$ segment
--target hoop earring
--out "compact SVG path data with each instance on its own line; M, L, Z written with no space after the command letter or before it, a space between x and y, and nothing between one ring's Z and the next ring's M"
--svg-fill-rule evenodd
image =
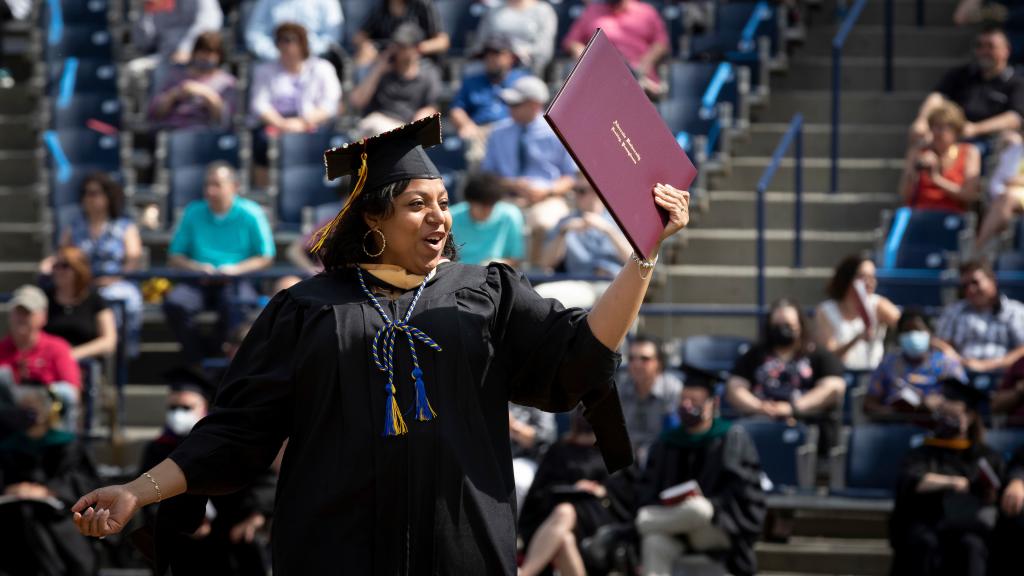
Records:
M368 257L373 258L379 257L383 252L386 246L386 238L382 232L379 228L370 228L364 235L362 243L362 248L364 252ZM370 234L375 232L380 235L381 241L381 245L380 249L376 254L372 254L366 249L365 245L365 241Z

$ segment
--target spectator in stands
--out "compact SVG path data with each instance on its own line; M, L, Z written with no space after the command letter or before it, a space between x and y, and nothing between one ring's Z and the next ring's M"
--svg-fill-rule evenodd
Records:
M19 384L36 383L45 385L56 395L63 405L65 413L64 424L66 430L75 430L77 426L77 408L80 404L82 383L80 369L71 352L71 347L64 339L42 332L47 322L48 301L44 292L36 286L26 285L15 290L9 304L9 334L0 341L0 387L13 387Z
M906 204L915 209L940 210L962 213L981 196L979 183L981 164L980 154L975 146L966 142L957 142L962 137L966 120L960 107L950 101L943 101L931 110L927 117L929 133L926 143L919 148L910 148L906 156L900 184L900 194Z
M988 372L1005 370L1024 355L1024 304L999 293L994 273L988 265L977 261L964 263L960 268L960 287L963 299L946 307L937 324L936 336L947 344L958 354L965 369L977 372Z
M111 303L118 302L122 304L125 318L120 318L121 308L113 307L120 323L127 323L126 353L130 356L136 356L142 322L142 295L136 283L124 279L123 274L139 270L142 254L142 243L138 228L132 220L124 215L124 193L120 185L103 172L97 172L87 176L83 181L79 197L79 210L73 212L60 237L60 247L74 246L82 251L89 260L94 285L102 298ZM54 259L52 255L42 262L41 273L51 275Z
M645 2L634 0L609 0L605 2L590 2L563 39L563 47L573 59L578 59L595 31L600 28L623 55L640 79L641 84L652 98L665 94L666 88L657 71L658 64L669 52L669 42L665 24L656 8Z
M421 56L437 56L446 52L450 45L449 35L444 31L440 17L432 0L377 0L377 5L355 35L353 42L355 49L355 62L358 67L366 68L372 65L378 58L379 54L393 38L394 34L401 25L408 23L414 24L424 33L414 47Z
M569 154L542 117L542 112L549 98L548 86L540 79L532 76L524 76L501 93L501 97L509 107L511 117L496 124L488 138L486 154L481 164L481 170L501 177L512 190L514 201L523 208L531 235L530 262L538 262L540 250L544 237L569 211L565 197L576 184L577 167Z
M190 202L181 218L168 250L170 266L199 273L206 277L202 282L179 282L165 298L163 307L168 323L182 347L185 360L192 364L200 364L205 354L193 317L204 309L217 309L219 313L219 338L214 349L218 349L232 328L241 321L240 304L245 301L255 301L258 296L252 284L248 280L231 278L269 267L275 255L274 240L266 217L259 205L248 199L237 197L238 181L236 171L227 163L217 162L210 165L207 171L204 199Z
M537 75L542 76L553 57L558 26L558 18L551 4L542 0L505 0L492 3L482 18L477 29L477 49L481 49L486 40L498 35L508 38L525 51L526 60L525 64Z
M49 304L46 331L67 341L72 346L71 355L78 361L111 355L116 351L118 338L114 313L104 299L94 290L89 262L84 253L76 247L68 246L58 250L53 266L53 288L47 295Z
M1024 426L1024 357L1016 361L1002 376L998 389L993 392L991 400L991 410L993 414L1002 414L1007 416L1006 424L1015 427Z
M1024 15L1021 10L1020 2L1013 0L960 0L954 12L953 23L958 26L963 26L985 22L999 22L1009 26L1019 22Z
M744 415L761 415L773 418L787 419L821 414L835 408L845 393L845 382L842 376L842 365L834 355L824 348L815 346L805 318L798 304L790 300L782 299L771 305L761 342L751 347L737 362L727 383L727 399L731 406Z
M512 460L517 502L520 510L534 479L539 462L550 445L556 440L557 428L554 415L534 408L509 403L509 427L512 455Z
M500 97L502 90L509 88L519 79L529 73L518 66L519 58L509 37L495 34L485 39L478 54L483 58L484 72L464 77L462 83L451 104L450 118L459 135L469 146L467 157L474 165L483 158L487 137L494 123L509 116L508 107ZM551 9L545 2L537 3Z
M193 127L224 126L231 122L237 107L236 78L221 68L224 62L223 37L217 32L206 32L197 37L188 66L177 67L166 76L149 104L149 118L161 128L176 129Z
M941 398L940 382L950 379L968 381L960 361L933 345L933 337L926 318L917 311L904 311L897 325L897 331L899 348L887 354L872 375L864 405L865 413L872 417L908 417L929 418L936 409Z
M1021 170L1024 166L1021 162L1024 157L1024 143L1012 142L1000 156L999 161L989 180L988 187L989 204L985 212L975 243L978 254L993 254L999 252L990 243L997 238L1016 216L1024 211L1024 174Z
M342 37L343 14L341 4L338 0L257 0L245 28L245 39L248 50L259 59L265 61L279 60L280 40L277 31L282 24L289 23L301 26L306 33L308 45L307 53L319 57L329 59L333 58L332 52L339 49Z
M137 81L161 65L189 63L193 47L197 39L202 33L219 31L223 26L223 12L217 0L172 1L160 0L144 0L141 17L134 24L131 35L132 46L143 55L129 62L127 72Z
M265 62L256 66L251 91L250 112L255 120L272 131L283 132L308 132L322 128L339 113L342 95L340 83L331 65L324 60L311 54L310 46L305 28L295 23L283 23L275 31L275 40L279 50L279 59L275 62Z
M625 377L620 379L618 390L626 426L639 461L644 461L648 449L658 438L662 432L666 417L675 412L684 385L678 376L666 370L666 361L660 341L651 336L637 335L630 342L628 350L628 363Z
M951 69L924 101L911 128L912 146L928 139L929 133L928 117L947 100L957 104L963 109L966 119L962 132L962 137L978 144L983 155L995 150L1000 138L1013 142L1020 141L1016 132L1021 129L1024 110L1024 82L1009 64L1010 44L1006 34L1001 30L994 28L986 28L979 33L975 41L973 62Z
M877 283L875 266L871 259L863 255L852 255L844 258L837 266L825 290L829 298L818 306L815 316L818 343L839 358L848 370L871 370L877 367L883 356L886 330L896 324L900 316L900 310L888 299L875 293ZM871 318L870 325L866 325L863 317L865 313ZM858 293L858 285L864 290Z
M597 446L593 430L582 416L581 409L573 412L569 434L549 448L540 465L523 507L520 519L520 532L527 543L526 552L518 576L537 576L551 564L562 576L583 576L586 572L579 545L603 526L632 521L625 497L626 483L617 481L622 475L609 477Z
M437 112L437 103L441 96L443 89L440 72L433 62L422 58L417 47L423 40L423 33L417 25L411 22L402 24L395 30L388 48L378 54L376 63L359 85L350 94L350 105L364 114L356 129L360 136L367 137L391 130L414 120L423 118Z
M957 380L943 382L943 399L938 408L934 431L921 446L911 449L905 458L898 483L889 534L894 553L892 573L925 576L952 574L960 576L985 576L989 539L996 520L995 505L1003 472L1003 462L999 454L984 444L984 429L977 408L983 397L982 392Z
M464 192L465 201L451 207L452 231L460 246L460 260L472 264L484 265L493 261L502 261L515 266L525 257L524 244L525 226L523 216L518 207L503 200L507 195L504 185L497 177L489 174L475 174L468 179Z
M12 499L0 506L0 536L4 551L0 556L0 574L16 574L85 576L97 573L98 562L90 541L78 532L66 510L74 504L83 489L90 490L98 486L98 478L88 454L72 433L58 429L60 400L42 385L24 385L17 389L14 396L18 406L32 414L31 425L27 430L16 432L0 441L0 492L5 499Z
M670 576L675 558L687 552L704 553L723 562L731 575L742 576L755 574L757 570L754 545L761 533L766 513L758 453L750 437L742 427L715 417L717 405L714 388L717 377L688 370L686 384L677 407L681 425L663 432L651 449L637 497L640 506L635 524L641 537L643 574L651 576ZM680 496L679 501L664 502L659 493L690 481L697 483L696 493Z
M1000 515L992 541L992 553L989 563L989 576L1014 576L1020 571L1020 546L1024 539L1024 487L1024 447L1020 447L1014 453L1007 467L1006 486L1000 499Z

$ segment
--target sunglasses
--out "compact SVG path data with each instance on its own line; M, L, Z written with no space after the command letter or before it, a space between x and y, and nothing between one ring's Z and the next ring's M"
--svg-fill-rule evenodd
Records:
M648 362L655 360L656 358L655 356L635 355L630 355L627 359L631 362L637 361Z
M55 270L69 270L71 267L69 263L61 261L62 262L58 262L54 263L53 268Z

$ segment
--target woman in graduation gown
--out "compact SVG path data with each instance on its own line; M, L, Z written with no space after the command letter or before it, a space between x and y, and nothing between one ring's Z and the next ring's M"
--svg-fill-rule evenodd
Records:
M983 443L983 427L976 408L983 397L982 391L950 378L942 384L943 397L937 412L934 432L922 445L908 452L900 475L890 527L890 538L894 553L892 574L919 576L985 576L987 568L988 545L997 515L996 504L998 489L1002 482L1003 464L1000 455Z
M540 298L520 275L505 265L471 266L458 264L445 188L423 148L440 143L440 122L437 114L380 136L325 153L329 179L353 173L357 181L344 209L322 232L315 250L326 271L276 295L253 326L222 382L212 411L168 459L128 484L107 487L83 496L73 508L75 521L86 535L102 536L117 531L139 507L182 493L213 495L238 490L269 465L285 437L290 439L281 467L272 536L275 575L336 574L515 574L515 505L506 402L510 401L551 411L566 411L582 401L608 468L615 471L633 460L613 379L619 357L615 352L635 318L647 288L653 261L631 260L589 313ZM660 184L651 191L655 202L669 214L662 241L688 224L688 193Z

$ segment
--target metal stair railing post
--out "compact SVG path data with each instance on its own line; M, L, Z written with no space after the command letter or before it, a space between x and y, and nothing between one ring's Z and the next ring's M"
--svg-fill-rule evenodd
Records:
M793 264L796 268L802 268L802 138L803 116L798 112L792 118L786 131L775 148L771 161L762 174L756 187L757 247L757 305L762 310L766 304L765 205L765 194L786 152L792 143L794 150L794 190L795 196Z
M830 193L835 193L838 187L839 126L841 79L841 57L843 47L853 27L856 23L868 0L858 0L846 14L838 31L833 39L832 46L832 111L831 158L830 185Z

